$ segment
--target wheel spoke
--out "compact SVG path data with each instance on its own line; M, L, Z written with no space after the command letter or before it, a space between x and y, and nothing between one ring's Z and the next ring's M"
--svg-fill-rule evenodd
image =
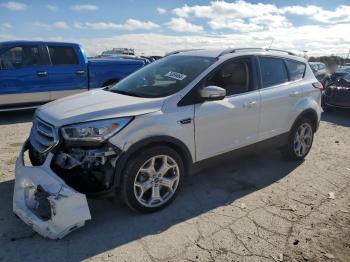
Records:
M166 175L169 170L176 167L176 165L174 164L169 164L168 160L169 160L167 156L163 156L162 159L162 164L160 168L157 173L161 176L164 177L162 176Z
M152 158L144 164L142 168L141 167L140 171L149 175L149 176L153 176L154 175L156 171L155 170L155 157Z
M172 191L173 191L173 187L175 183L177 180L177 178L171 178L173 179L167 178L162 178L161 183L160 181L160 185L164 186L165 187L166 187Z
M162 201L162 199L160 195L160 193L159 186L153 186L152 189L152 193L151 198L150 198L148 203L151 204L155 202L156 201Z
M144 193L150 189L151 187L152 189L152 183L150 179L146 181L141 183L142 182L136 182L135 185L136 187L140 188L141 192L140 197L142 197Z

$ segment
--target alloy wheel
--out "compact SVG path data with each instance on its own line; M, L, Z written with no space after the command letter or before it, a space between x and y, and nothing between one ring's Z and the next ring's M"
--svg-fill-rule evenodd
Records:
M300 125L295 134L294 141L294 150L295 154L299 157L302 157L306 155L311 147L313 138L313 131L311 125L308 123L304 123Z
M171 199L175 192L178 186L180 177L179 171L179 167L175 160L171 157L166 155L158 155L152 157L146 161L144 163L139 170L135 178L134 185L134 193L136 198L139 203L146 207L156 207L160 206L164 204Z

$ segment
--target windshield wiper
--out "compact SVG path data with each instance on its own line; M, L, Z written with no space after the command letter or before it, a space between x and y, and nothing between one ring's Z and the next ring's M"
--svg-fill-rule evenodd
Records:
M111 89L107 90L109 91L120 94L131 96L137 97L141 97L140 95L131 91L121 90L116 90Z

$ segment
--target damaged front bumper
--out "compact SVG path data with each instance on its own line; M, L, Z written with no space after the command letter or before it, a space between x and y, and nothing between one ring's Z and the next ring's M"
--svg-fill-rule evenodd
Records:
M84 226L85 222L91 218L86 196L76 191L70 187L59 177L51 170L50 166L53 156L52 152L48 154L44 163L40 166L25 166L24 154L28 147L28 142L26 142L21 151L16 163L15 174L16 178L15 183L13 199L13 210L15 214L35 231L45 237L52 239L60 239L79 227Z

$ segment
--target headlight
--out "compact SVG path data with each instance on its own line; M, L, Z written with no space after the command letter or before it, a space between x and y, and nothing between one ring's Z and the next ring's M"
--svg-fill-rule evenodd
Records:
M62 128L62 135L66 141L75 142L102 142L111 137L117 133L127 125L132 119L132 117L121 118L104 120L95 121L72 125L66 126Z

